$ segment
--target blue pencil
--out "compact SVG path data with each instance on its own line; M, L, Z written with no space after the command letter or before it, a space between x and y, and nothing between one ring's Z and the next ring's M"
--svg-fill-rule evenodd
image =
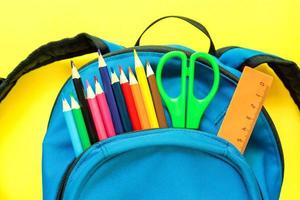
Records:
M127 109L124 97L122 93L122 92L119 80L115 72L112 69L111 80L112 87L114 94L115 98L118 108L123 126L125 132L129 132L132 131L132 126Z
M80 155L81 154L83 150L79 136L74 119L72 113L71 108L66 99L64 97L62 101L63 107L63 112L65 120L68 130L71 140L74 152L75 152L76 157Z
M107 67L106 63L99 49L98 52L99 55L98 58L99 69L103 85L103 87L107 100L108 104L112 117L115 130L116 134L119 134L124 132L118 109L116 103L112 89L111 85L110 78Z

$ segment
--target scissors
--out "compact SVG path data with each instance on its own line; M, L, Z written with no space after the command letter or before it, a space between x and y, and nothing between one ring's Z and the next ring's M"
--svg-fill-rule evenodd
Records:
M198 129L202 117L204 112L214 97L219 87L220 75L219 67L214 57L206 53L196 52L192 54L189 60L189 66L188 63L188 59L185 53L178 51L172 51L165 54L160 60L157 67L156 74L157 85L162 98L164 101L168 109L170 114L173 127L182 128L189 128ZM212 87L206 97L199 99L194 96L194 79L195 63L198 58L204 59L206 61L211 65L213 70L214 76ZM165 90L162 83L162 71L165 64L169 59L179 58L181 61L181 90L179 96L173 98L168 95ZM187 83L186 77L189 77L188 88L188 94L186 85Z

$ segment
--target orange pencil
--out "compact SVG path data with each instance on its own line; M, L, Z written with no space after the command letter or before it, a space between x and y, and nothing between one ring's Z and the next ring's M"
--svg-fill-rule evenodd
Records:
M137 111L138 115L141 125L142 129L148 129L150 128L150 124L149 121L145 107L141 93L139 85L130 67L128 68L129 74L129 84L133 95L134 101Z

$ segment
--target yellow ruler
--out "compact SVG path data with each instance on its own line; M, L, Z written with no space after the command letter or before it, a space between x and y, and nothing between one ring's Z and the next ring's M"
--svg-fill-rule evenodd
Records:
M259 114L268 91L272 83L273 78L269 75L258 71L249 67L245 67L242 74L235 91L230 103L223 121L219 131L217 135L231 142L242 153L244 153L246 147L254 127Z

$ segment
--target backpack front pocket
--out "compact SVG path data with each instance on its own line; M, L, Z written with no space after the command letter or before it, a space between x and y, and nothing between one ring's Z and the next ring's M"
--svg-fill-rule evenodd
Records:
M70 168L68 174L63 181L58 199L153 199L258 199L262 198L255 176L243 157L233 146L224 140L216 136L198 131L183 129L154 129L152 130L144 131L118 136L96 144L78 158Z

